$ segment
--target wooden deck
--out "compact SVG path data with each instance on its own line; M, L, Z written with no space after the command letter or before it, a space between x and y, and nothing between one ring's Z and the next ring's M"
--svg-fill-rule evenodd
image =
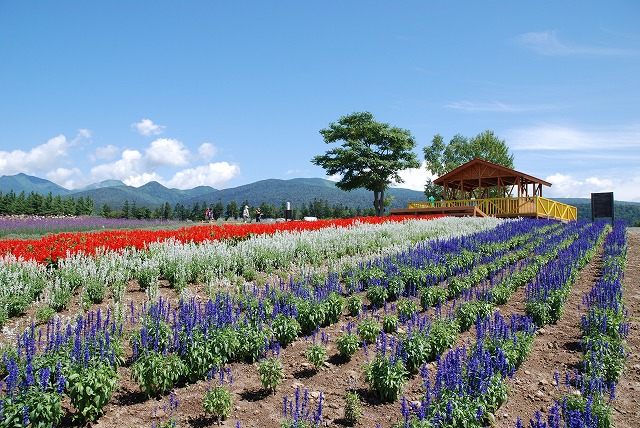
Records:
M501 198L472 199L468 200L452 200L428 202L412 202L408 204L408 208L394 209L390 210L390 214L403 215L416 215L443 214L453 216L468 216L481 217L490 216L506 218L521 217L529 217L555 219L567 221L577 220L577 211L575 207L537 196L531 197Z

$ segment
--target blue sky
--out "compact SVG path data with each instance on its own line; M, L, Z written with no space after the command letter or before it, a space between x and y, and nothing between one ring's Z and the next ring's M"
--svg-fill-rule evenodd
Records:
M418 158L438 133L448 142L456 133L470 138L488 129L506 141L515 157L516 169L553 183L543 194L550 197L589 197L590 193L614 191L617 200L640 201L640 3L636 1L316 1L29 1L0 0L0 176L22 172L48 179L70 189L111 178L136 186L154 179L169 187L190 188L202 184L224 189L268 178L325 177L324 170L311 164L311 158L333 147L324 143L318 131L353 111L369 111L379 121L410 130L416 139ZM425 168L403 172L404 187L421 190L429 172Z

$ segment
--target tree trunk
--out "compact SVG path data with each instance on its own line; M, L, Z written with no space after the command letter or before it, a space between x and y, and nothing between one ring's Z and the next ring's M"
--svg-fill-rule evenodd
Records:
M374 200L373 204L375 211L376 216L382 216L383 208L384 194L384 190L380 190L382 191L374 191Z

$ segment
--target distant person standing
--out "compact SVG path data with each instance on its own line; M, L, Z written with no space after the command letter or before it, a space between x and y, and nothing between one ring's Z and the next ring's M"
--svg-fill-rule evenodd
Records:
M432 196L430 196L428 200L429 200L430 206L433 207L434 205L435 198Z
M260 209L258 207L255 212L255 216L256 222L260 222L261 216L262 214Z
M242 215L244 224L245 223L249 223L250 222L250 218L249 207L246 205L245 204Z

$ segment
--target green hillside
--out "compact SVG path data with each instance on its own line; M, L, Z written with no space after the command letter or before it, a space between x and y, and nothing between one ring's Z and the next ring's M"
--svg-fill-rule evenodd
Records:
M4 195L12 190L17 194L23 192L26 194L33 192L43 195L47 195L50 191L54 197L58 195L63 196L68 195L72 192L48 180L20 173L12 176L8 176L4 175L0 177L0 190Z

